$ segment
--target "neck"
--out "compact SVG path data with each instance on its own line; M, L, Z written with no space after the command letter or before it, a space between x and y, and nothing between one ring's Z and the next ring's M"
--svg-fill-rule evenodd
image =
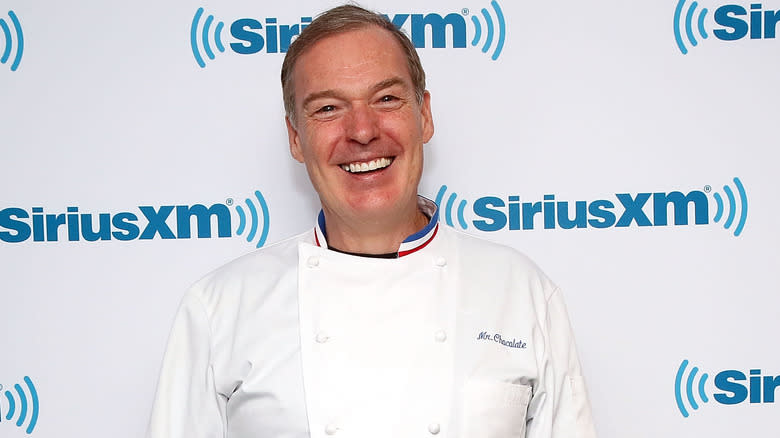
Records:
M327 235L328 245L333 248L344 252L364 254L384 254L397 252L403 240L426 226L429 220L415 205L413 211L409 212L400 220L394 222L389 222L385 220L357 220L345 221L323 208L327 229Z

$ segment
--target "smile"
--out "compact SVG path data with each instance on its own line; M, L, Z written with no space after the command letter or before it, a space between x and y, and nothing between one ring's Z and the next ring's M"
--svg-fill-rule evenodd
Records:
M388 167L393 161L393 158L385 158L387 157L375 159L367 162L360 162L346 163L339 166L346 171L352 173L360 173L367 172Z

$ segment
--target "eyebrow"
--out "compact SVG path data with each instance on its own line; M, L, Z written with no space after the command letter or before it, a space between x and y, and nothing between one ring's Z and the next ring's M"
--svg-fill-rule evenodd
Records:
M302 103L302 107L305 108L313 101L322 98L341 98L341 93L332 89L322 91L313 93L305 97ZM398 77L392 77L381 81L371 87L371 93L375 93L382 90L393 86L400 85L406 86L406 84L402 78Z
M397 85L406 85L401 77L393 77L384 80L378 83L372 87L372 92L377 92L383 89L391 87Z

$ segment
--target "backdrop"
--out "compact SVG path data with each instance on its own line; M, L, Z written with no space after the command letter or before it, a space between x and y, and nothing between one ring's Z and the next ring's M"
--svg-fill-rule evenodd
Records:
M777 188L778 67L776 32L780 0L757 3L708 0L511 2L504 0L370 0L363 4L381 11L410 34L427 68L436 127L434 139L428 144L422 193L440 203L444 220L461 230L511 245L530 255L564 289L601 437L777 437L776 386L780 385L780 353L778 349L778 233L773 221L780 212L772 194ZM313 226L318 206L302 166L289 158L278 77L283 54L294 35L333 1L260 2L247 0L154 2L0 0L0 270L0 437L130 437L144 434L170 324L184 290L202 275L233 258Z

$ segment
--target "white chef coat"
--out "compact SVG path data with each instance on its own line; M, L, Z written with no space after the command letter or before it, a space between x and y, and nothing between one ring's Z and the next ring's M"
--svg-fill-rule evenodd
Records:
M455 438L595 438L590 408L561 291L527 258L511 248L484 241L439 224L435 204L421 198L421 206L433 212L430 224L403 243L399 259L378 259L345 254L327 249L322 221L311 231L248 254L215 271L196 283L183 299L168 341L147 438L285 438L289 437L384 438L440 437Z

